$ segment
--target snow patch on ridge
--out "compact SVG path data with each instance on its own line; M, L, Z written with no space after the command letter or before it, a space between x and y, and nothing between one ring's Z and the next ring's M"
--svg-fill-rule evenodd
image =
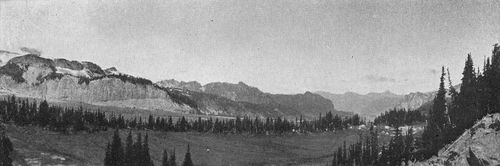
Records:
M0 66L4 66L9 60L15 57L20 56L20 54L18 53L8 51L0 50Z
M78 77L83 77L90 78L89 71L87 69L79 70L74 70L66 68L59 67L55 67L56 69L56 73L64 74L73 76Z

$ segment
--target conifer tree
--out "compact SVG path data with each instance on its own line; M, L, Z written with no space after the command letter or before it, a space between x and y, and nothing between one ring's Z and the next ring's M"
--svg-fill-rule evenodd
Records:
M449 127L447 122L446 111L446 90L444 87L444 75L445 77L444 67L442 67L442 74L440 80L440 84L439 89L435 98L431 109L429 113L428 121L423 134L422 135L422 139L424 144L424 148L429 152L426 154L432 155L437 154L438 150L445 145L444 144L445 137L443 134Z
M143 154L143 148L142 137L141 133L138 133L137 136L136 141L133 146L133 161L134 165L138 165L144 164L142 163L144 155Z
M194 165L191 158L190 150L190 146L188 144L187 148L187 152L186 152L184 160L182 166L194 166Z
M111 144L108 142L106 146L105 152L104 165L107 166L111 166Z
M170 156L169 161L169 165L172 166L177 166L176 160L175 149L174 147L173 151Z
M410 127L407 132L405 138L404 146L403 159L407 165L409 160L410 161L414 159L413 154L414 149L415 151L415 146L414 135L413 133L414 131L412 127Z
M134 161L133 160L134 155L133 154L134 151L133 146L134 145L133 143L132 134L130 130L126 139L125 154L125 163L123 163L127 166L132 166Z
M121 139L119 135L119 131L117 128L114 133L113 139L111 145L110 156L109 161L110 166L123 166L124 160L124 153L122 144Z
M477 96L476 74L473 66L473 62L470 54L468 54L463 73L462 83L460 89L460 93L453 102L452 106L449 112L450 116L450 120L454 127L453 134L449 134L454 138L449 139L448 142L453 140L457 136L461 134L466 129L472 126L474 122L479 116Z
M143 165L148 166L152 166L153 164L153 163L151 159L149 151L148 134L146 134L144 138L144 142L142 150L143 150L143 159L142 161Z
M13 151L13 147L11 142L9 138L2 133L2 135L0 138L0 165L3 166L12 166L13 159L12 161L11 157L11 152Z
M491 65L489 69L490 71L488 76L491 82L491 85L492 95L490 100L491 104L490 108L489 113L496 113L500 111L500 86L497 85L500 85L500 45L496 44L495 43L492 53L491 61Z

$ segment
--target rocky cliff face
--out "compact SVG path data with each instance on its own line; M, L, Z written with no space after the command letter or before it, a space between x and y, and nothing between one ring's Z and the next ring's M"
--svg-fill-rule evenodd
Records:
M451 144L446 146L438 153L438 155L424 162L416 163L411 165L423 166L430 165L436 166L455 165L467 166L468 165L472 166L491 165L500 165L500 141L500 114L492 114L486 116L475 124L471 129L467 130L455 141Z
M8 63L0 68L0 88L5 93L13 94L21 96L40 98L44 98L57 101L75 101L93 104L108 105L121 107L123 104L116 104L120 101L135 100L141 100L148 101L151 105L136 104L138 105L130 104L127 106L147 109L159 109L169 111L191 112L192 109L181 103L174 103L166 91L156 87L152 83L148 84L136 81L134 77L128 76L107 76L99 66L93 63L85 62L70 61L62 59L53 60L44 58L37 55L25 55L10 59Z
M394 107L399 108L403 108L409 110L415 110L419 108L425 104L431 101L435 98L436 92L423 93L419 92L414 92L416 93L411 93L404 96L402 100Z

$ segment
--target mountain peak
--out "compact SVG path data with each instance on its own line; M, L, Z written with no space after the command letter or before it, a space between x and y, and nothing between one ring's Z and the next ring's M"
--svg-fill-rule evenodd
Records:
M0 50L0 66L4 66L9 60L15 57L20 56L20 54L15 52L12 52L4 50Z

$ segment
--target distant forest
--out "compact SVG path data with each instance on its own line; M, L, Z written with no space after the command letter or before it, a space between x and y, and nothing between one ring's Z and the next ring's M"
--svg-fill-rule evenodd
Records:
M412 125L416 123L423 122L425 122L425 116L418 110L412 110L398 109L394 108L381 114L381 115L375 118L373 122L376 125L384 124L393 127L398 127L406 125Z

